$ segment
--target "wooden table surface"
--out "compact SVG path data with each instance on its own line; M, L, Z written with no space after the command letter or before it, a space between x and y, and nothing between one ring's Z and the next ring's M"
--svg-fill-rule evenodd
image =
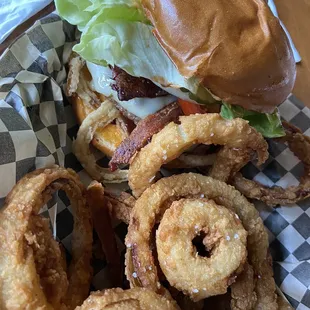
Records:
M297 77L295 87L293 91L294 95L298 97L306 105L310 107L310 32L310 0L275 0L279 15L289 31L296 46L302 58L302 63L297 65ZM0 44L0 54L7 46L9 44L26 29L30 27L35 20L51 12L55 9L53 3L37 14L33 18L17 28L8 38L3 44Z

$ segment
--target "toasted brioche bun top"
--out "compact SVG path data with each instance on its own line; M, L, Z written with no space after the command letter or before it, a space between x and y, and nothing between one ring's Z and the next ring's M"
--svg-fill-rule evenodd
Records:
M142 0L143 8L147 16L154 26L154 33L159 43L174 63L181 74L187 78L195 76L216 96L229 103L243 106L244 108L261 112L272 112L276 106L284 101L292 90L295 81L296 69L292 51L286 36L277 18L272 13L265 1L261 0Z

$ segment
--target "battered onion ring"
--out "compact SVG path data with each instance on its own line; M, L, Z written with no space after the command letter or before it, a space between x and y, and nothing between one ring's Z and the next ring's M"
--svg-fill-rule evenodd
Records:
M267 159L268 155L267 150L268 146L262 135L249 125L246 120L240 119L226 120L217 114L200 114L180 117L180 124L171 123L166 126L157 134L153 136L152 141L139 152L132 160L129 170L128 181L135 197L141 196L143 191L153 183L154 177L162 165L167 163L178 157L184 151L194 144L213 144L226 145L230 147L251 149L257 152L259 163L263 163Z
M84 302L81 306L76 308L76 310L91 310L116 309L114 310L126 309L135 310L133 309L142 310L147 310L151 309L156 310L180 310L176 303L172 300L159 295L152 291L142 288L135 288L127 290L123 290L119 288L109 289L109 290L93 292Z
M277 289L278 297L278 310L294 310L294 308L292 307L284 296L282 290L281 292L279 288Z
M5 205L0 214L0 309L72 309L81 304L88 295L92 272L90 261L92 254L92 226L90 212L86 205L83 186L80 182L76 173L71 170L58 167L48 169L40 169L28 174L19 181L6 198ZM65 191L72 204L73 215L75 220L72 236L72 260L68 270L68 289L60 293L60 298L56 298L55 294L50 295L50 291L44 292L44 284L42 289L40 276L44 275L41 270L36 271L36 265L40 263L40 255L34 248L33 243L49 245L51 251L56 246L49 233L44 236L45 240L40 237L39 232L45 233L46 225L41 228L34 224L34 220L42 206L49 200L54 192L61 189ZM52 265L58 268L50 270L51 279L57 280L58 275L63 277L61 253L59 249L54 251L54 255L60 259ZM60 281L49 282L55 293Z
M91 177L96 180L105 183L121 183L127 181L128 170L118 170L112 173L109 168L103 168L99 166L96 162L96 160L89 147L89 145L93 138L94 134L98 127L103 127L109 124L116 118L120 116L120 112L116 109L113 102L109 100L105 100L107 101L102 102L99 108L87 115L80 127L78 132L76 141L74 141L73 146L73 152L82 165Z
M211 166L213 165L216 158L216 154L207 154L203 155L189 154L181 154L179 157L170 162L166 165L165 164L165 168L191 168L204 167Z
M136 201L134 197L129 194L125 192L120 192L122 193L117 194L110 192L107 190L105 193L105 198L107 205L109 209L110 215L112 218L120 220L125 223L129 225L130 215L132 210L134 206Z
M250 161L253 154L253 150L246 148L238 149L240 148L233 148L224 146L217 152L214 163L209 173L209 176L220 181L227 182L235 176L237 172L241 169Z
M59 245L53 238L49 225L49 221L47 218L43 218L39 215L34 215L29 218L28 230L25 234L25 238L29 246L33 251L33 253L36 271L40 279L40 284L50 304L54 307L59 306L67 291L69 283L67 278L66 269L63 264L62 255Z
M196 301L212 296L226 293L228 287L242 269L247 257L246 243L247 235L241 223L232 212L224 207L217 205L211 200L203 199L183 199L173 202L171 206L164 214L156 234L156 243L159 263L162 270L170 284ZM206 236L202 242L211 254L210 258L199 256L193 246L192 241L197 235L203 232ZM226 261L225 268L223 266L223 261Z
M232 183L238 190L248 198L255 199L265 202L267 205L272 206L292 204L310 197L310 137L303 135L299 129L292 125L284 122L283 124L286 130L286 136L277 140L279 140L288 144L289 148L294 154L304 165L304 174L298 186L291 186L287 188L284 188L276 186L269 188L255 181L244 178L241 173L237 173L235 177L233 178ZM226 166L228 163L226 159Z
M156 222L160 220L161 216L173 201L188 197L200 197L202 194L205 198L214 200L216 204L224 206L238 215L245 229L248 233L248 260L253 268L255 279L255 292L257 296L256 309L277 309L277 301L275 291L275 283L273 277L273 273L268 253L268 236L265 230L262 220L254 206L234 188L224 183L205 176L191 173L187 174L175 175L168 178L163 178L146 190L137 201L131 215L130 223L126 240L127 251L126 256L126 273L127 277L130 282L131 287L145 287L160 293L164 291L158 277L157 267L156 267L150 246L151 240L152 230ZM223 262L223 268L227 262L227 261ZM188 268L189 274L192 270Z
M251 265L247 263L244 265L244 269L241 274L238 275L238 281L234 282L231 286L231 309L240 310L249 310L253 309L257 301L257 296L255 292L255 278L254 271Z

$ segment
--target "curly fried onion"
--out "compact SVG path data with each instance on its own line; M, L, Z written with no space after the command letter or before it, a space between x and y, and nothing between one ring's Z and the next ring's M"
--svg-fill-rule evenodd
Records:
M93 292L83 304L82 306L77 308L76 310L101 310L105 309L116 310L122 309L139 310L147 310L151 309L156 310L179 310L179 308L176 303L176 302L171 299L167 299L164 297L159 295L152 291L142 288L135 288L127 290L123 290L119 288L115 288L102 291Z
M199 198L195 199L183 199L173 202L170 208L166 210L160 222L156 235L156 244L159 262L162 270L170 284L196 301L212 296L226 293L229 285L234 281L237 274L241 271L246 260L247 255L246 242L247 234L241 224L240 220L236 219L235 214L211 200ZM203 240L201 241L210 254L210 258L201 256L196 251L192 251L192 240L199 235ZM227 257L231 258L224 268L222 266ZM191 272L184 265L190 266Z
M105 198L107 205L109 209L110 215L112 218L120 220L125 223L129 225L130 215L132 210L134 206L136 201L134 197L129 194L125 192L122 192L117 194L112 192L108 190L106 190L105 194Z
M0 309L72 309L81 304L88 294L92 272L90 261L92 253L92 227L91 216L84 197L84 188L74 171L56 167L49 169L40 169L28 174L19 181L6 198L4 209L0 212ZM47 222L37 215L42 206L50 199L52 194L58 190L64 190L71 201L74 219L74 224L72 236L72 260L67 273L64 266L60 248L52 238Z
M202 155L190 154L181 154L179 157L168 163L168 164L164 166L169 169L170 168L191 168L204 167L211 166L213 165L216 158L216 154L206 154Z
M140 151L132 160L129 170L129 184L133 192L136 197L140 196L146 188L150 186L154 181L154 177L162 165L166 164L174 159L179 157L184 151L194 144L212 144L227 145L228 147L243 148L248 148L257 152L259 163L263 163L268 158L267 144L263 137L243 119L225 120L218 114L196 114L198 115L180 116L180 124L170 123L162 129L159 133L154 135L151 142Z
M302 134L299 129L289 123L283 122L284 127L286 131L286 136L277 140L284 143L287 143L289 148L304 166L304 173L300 180L300 184L297 186L291 186L287 188L276 186L270 188L259 183L253 180L249 180L243 177L241 173L237 173L235 177L232 180L232 184L243 194L247 197L253 199L257 199L266 203L267 205L272 206L292 204L310 197L310 138L307 136ZM226 166L228 163L226 159Z
M91 151L89 145L93 138L94 134L98 127L103 127L108 124L112 122L115 118L119 117L120 113L115 107L112 101L106 100L101 103L100 107L96 110L87 115L80 127L78 132L77 137L73 144L73 151L76 156L82 165L91 177L96 180L105 183L121 183L127 181L128 170L118 170L114 172L111 172L110 169L99 166L96 162L95 156Z
M247 300L255 294L257 299L255 303L256 309L277 309L277 302L272 268L268 253L268 236L265 230L262 220L254 206L234 188L224 183L205 176L189 173L161 179L145 191L137 201L133 209L126 239L127 252L126 257L126 275L132 287L146 287L164 295L165 291L160 281L151 246L152 231L156 222L160 222L162 215L170 206L173 201L177 201L183 198L203 197L207 199L211 199L217 204L225 207L236 214L236 220L240 219L248 235L247 245L248 255L248 262L252 266L254 279L250 277L249 282L255 292L240 291L238 287L232 286L232 297L235 301L232 306L242 304L252 304ZM192 287L191 296L198 294L204 295L204 290L197 287ZM232 256L222 261L222 267L229 265ZM183 265L187 270L188 274L191 275L192 266ZM215 269L209 276L213 278L219 275ZM247 276L237 278L236 284L243 279L247 281ZM184 251L194 250L184 247ZM187 280L179 278L179 282ZM164 263L160 261L160 265L161 267ZM199 273L205 273L202 269ZM231 235L227 239L231 240Z

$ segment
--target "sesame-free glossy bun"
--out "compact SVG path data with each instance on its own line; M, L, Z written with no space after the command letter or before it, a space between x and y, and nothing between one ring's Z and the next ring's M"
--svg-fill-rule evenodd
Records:
M274 108L285 100L292 90L295 81L296 69L292 51L286 36L277 18L273 15L266 2L262 0L142 0L143 8L147 16L154 26L154 33L159 43L174 63L182 75L188 78L196 76L210 92L224 101L233 104L240 105L247 109L263 112L272 112Z

